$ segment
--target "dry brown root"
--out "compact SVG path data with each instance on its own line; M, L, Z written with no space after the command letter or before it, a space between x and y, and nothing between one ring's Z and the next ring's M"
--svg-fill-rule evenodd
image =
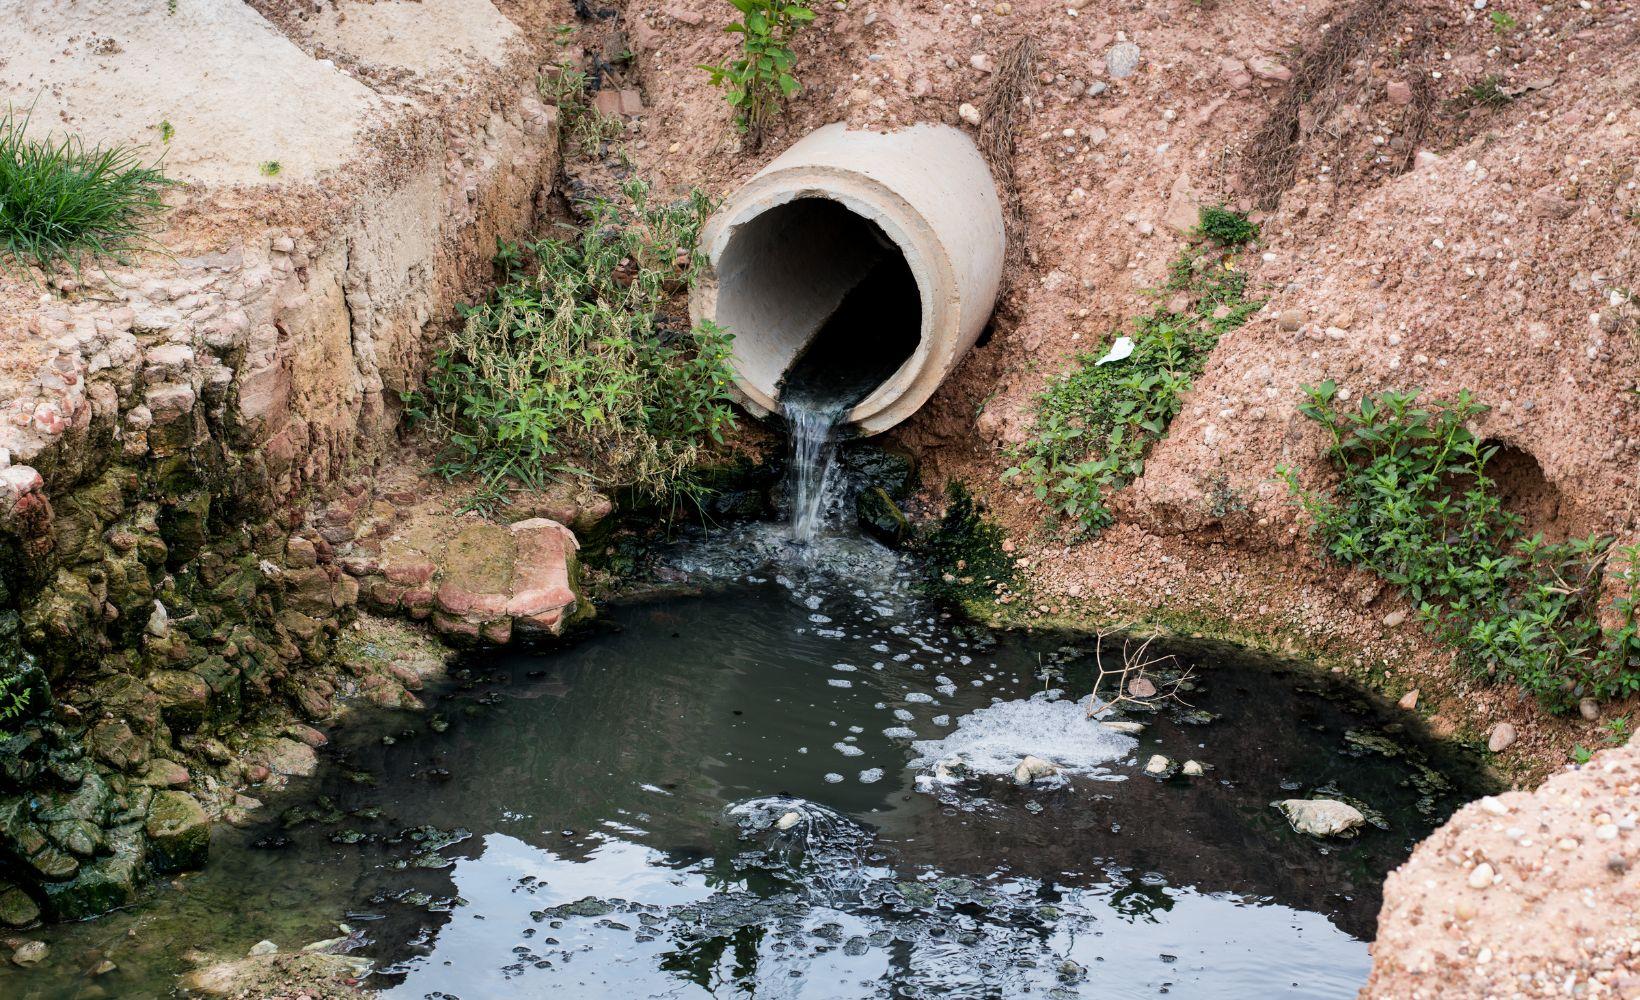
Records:
M1255 204L1270 208L1292 184L1304 149L1339 104L1342 85L1353 61L1373 46L1406 11L1404 0L1357 0L1339 17L1333 18L1318 40L1305 50L1283 94L1243 151L1243 175ZM1432 103L1424 86L1425 99Z
M990 167L1002 197L1007 241L1007 260L1010 272L1023 262L1025 219L1012 164L1015 147L1016 118L1031 85L1036 49L1034 40L1027 35L1016 41L1005 53L997 67L993 84L984 102L979 135L980 150Z

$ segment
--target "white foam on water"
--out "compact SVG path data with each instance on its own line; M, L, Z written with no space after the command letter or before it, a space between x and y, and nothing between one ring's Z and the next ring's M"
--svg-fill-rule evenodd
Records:
M931 771L939 762L959 762L976 774L1011 775L1024 756L1032 755L1054 763L1066 774L1104 775L1104 765L1128 756L1138 744L1134 739L1111 731L1086 716L1090 697L1074 701L1040 693L1027 699L996 702L956 719L956 728L942 739L916 741L912 746L918 756L912 767Z
M883 779L884 773L883 769L879 768L874 768L862 771L858 774L858 780L864 784L873 784Z

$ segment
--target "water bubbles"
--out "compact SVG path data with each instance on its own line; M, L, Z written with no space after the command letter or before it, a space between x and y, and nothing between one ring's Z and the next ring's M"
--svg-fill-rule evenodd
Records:
M837 784L842 783L845 779L842 774L834 772L827 772L823 777L824 781L829 784Z
M892 712L895 718L903 722L911 722L915 717L913 712L903 708L897 708Z
M915 739L917 734L911 728L900 726L902 727L891 727L887 728L882 731L884 736L893 739L903 739L908 740Z
M880 768L872 768L860 772L857 779L863 784L873 784L879 782L884 776L884 771Z
M858 670L857 666L846 663L834 663L831 667L832 670L843 672L854 672Z
M905 701L912 703L934 703L934 698L930 695L923 692L910 692L905 695Z
M829 686L836 688L848 689L853 687L853 682L845 678L832 678L827 681Z
M853 757L862 756L865 752L860 748L849 743L840 742L832 744L834 749L845 757Z

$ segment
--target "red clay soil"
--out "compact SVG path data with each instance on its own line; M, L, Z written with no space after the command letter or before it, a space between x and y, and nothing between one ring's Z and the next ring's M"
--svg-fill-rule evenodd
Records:
M867 128L937 120L968 129L960 105L982 106L1007 49L1028 33L1039 52L1012 162L1026 219L1024 254L992 333L926 407L892 435L922 454L927 485L962 478L980 493L1009 532L1045 617L1158 622L1317 656L1397 696L1413 688L1436 729L1482 739L1497 721L1510 720L1522 735L1500 762L1518 776L1543 775L1588 726L1548 717L1510 691L1464 677L1410 618L1407 602L1363 574L1325 565L1274 469L1287 462L1312 482L1323 476L1321 432L1296 413L1301 386L1333 377L1351 395L1417 387L1438 398L1467 389L1493 408L1474 429L1507 448L1506 491L1534 529L1640 540L1640 406L1636 306L1624 298L1640 281L1640 107L1640 21L1634 3L1457 5L1437 1L1374 5L1366 44L1310 57L1339 67L1310 102L1282 101L1331 19L1350 16L1351 5L1246 2L941 4L880 2L826 5L796 47L804 91L758 151L742 149L723 101L696 65L722 59L738 41L720 30L731 9L707 0L628 4L612 42L607 27L582 33L593 54L629 44L637 63L611 84L641 87L645 113L626 118L636 169L668 191L697 184L721 195L806 131L837 118ZM1080 352L1098 350L1132 315L1146 311L1200 204L1222 202L1259 212L1263 240L1245 262L1265 310L1221 342L1140 480L1113 498L1118 524L1093 542L1065 545L1025 483L998 479L1030 428L1032 398ZM1249 137L1279 111L1293 109L1292 186L1267 213L1250 196L1270 173L1243 160ZM1501 107L1465 96L1477 85ZM1117 71L1138 46L1134 73Z

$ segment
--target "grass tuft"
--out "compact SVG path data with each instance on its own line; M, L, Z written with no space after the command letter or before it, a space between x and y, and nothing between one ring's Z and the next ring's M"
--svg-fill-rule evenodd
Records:
M128 263L130 252L151 244L150 225L164 208L163 193L171 183L155 165L145 165L138 149L124 146L88 147L77 137L37 140L27 137L29 117L8 109L0 118L0 272L22 272L32 266L46 271L62 263L76 270L88 259Z

